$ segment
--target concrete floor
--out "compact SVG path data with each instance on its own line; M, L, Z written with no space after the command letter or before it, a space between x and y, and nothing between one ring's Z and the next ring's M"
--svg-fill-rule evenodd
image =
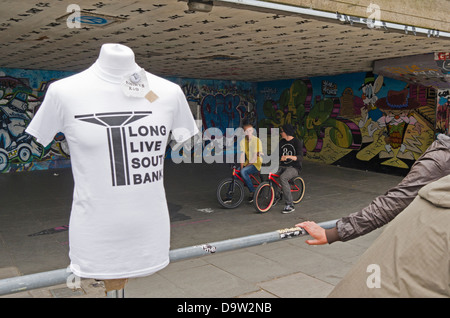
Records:
M231 210L222 208L217 202L215 193L217 183L230 174L229 164L177 164L167 161L165 167L165 184L171 219L171 249L175 249L288 228L304 220L322 222L337 219L363 208L374 198L398 183L402 177L314 163L305 161L302 175L306 184L306 193L302 202L296 206L296 211L290 214L282 214L280 203L265 214L258 214L249 203L243 202L240 207ZM127 286L127 295L133 297L325 297L376 237L380 229L365 236L346 243L340 242L325 246L309 246L304 243L304 238L296 238L172 263L161 271L149 277L130 280ZM68 232L64 228L69 222L73 183L70 169L61 170L39 171L0 175L1 208L0 213L0 279L15 276L66 268L69 264L68 251ZM79 297L69 293L55 291L68 289L64 286L56 286L52 290L28 292L22 297ZM80 297L104 297L104 293L93 292L98 282L85 282L84 291ZM285 286L289 279L309 287L305 289Z

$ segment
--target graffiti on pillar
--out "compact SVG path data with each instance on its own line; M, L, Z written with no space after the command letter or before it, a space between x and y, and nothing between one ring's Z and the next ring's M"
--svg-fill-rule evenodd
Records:
M188 81L190 80L184 80L181 85L189 104L195 120L200 120L204 129L213 128L218 128L224 133L227 128L237 128L242 126L243 122L249 122L256 125L256 108L253 91L247 87L246 83L238 83L231 85L226 81L198 80Z
M436 131L440 133L449 134L450 107L450 89L443 89L438 91L438 102L436 114Z
M408 169L434 140L434 134L437 94L433 88L410 84L368 72L334 76L259 83L257 89L259 94L258 105L261 109L260 113L259 127L280 127L285 123L292 123L296 129L296 137L303 139L305 159L331 164L362 168L375 171L395 168ZM442 118L446 118L448 128L448 116L444 112L448 111L447 101L442 103Z
M50 166L59 167L58 159L68 159L69 155L69 151L63 134L58 134L50 145L46 147L36 142L35 138L25 132L26 128L37 111L44 97L49 84L54 80L52 79L37 80L27 77L21 77L9 75L2 71L0 74L0 173L46 169ZM30 82L35 81L37 85L33 86Z
M249 104L238 95L232 94L223 94L219 93L217 94L209 94L204 97L201 102L201 110L203 126L207 128L213 127L219 129L223 132L225 132L227 128L236 128L241 126L243 120L251 114L248 109Z
M25 133L25 129L31 118L27 113L28 107L28 100L29 94L24 91L15 91L9 99L6 97L0 105L0 171L3 172L14 162L25 163L31 162L33 157L40 158L43 153L42 146L36 143L31 136Z
M191 138L192 153L202 153L194 151L196 147L201 147L202 151L207 148L221 151L229 147L236 150L235 146L231 147L235 142L234 138L227 138L227 128L241 128L244 122L251 123L256 127L256 104L251 86L246 83L233 83L225 81L207 80L183 80L180 84L186 97L194 117L197 121L200 130L200 134ZM212 131L220 131L220 136L213 136L208 134Z
M43 170L54 168L70 167L70 153L67 142L63 133L58 133L51 144L47 146L41 145L31 136L24 131L39 109L49 85L55 80L74 74L69 72L45 71L37 71L17 69L0 69L0 173L20 171ZM217 128L225 132L225 128L239 128L245 120L256 125L256 112L253 87L251 83L207 80L171 79L182 87L194 117L199 123L199 128ZM202 147L209 143L220 143L225 146L224 140L203 140L204 136L200 133L193 144L197 143Z

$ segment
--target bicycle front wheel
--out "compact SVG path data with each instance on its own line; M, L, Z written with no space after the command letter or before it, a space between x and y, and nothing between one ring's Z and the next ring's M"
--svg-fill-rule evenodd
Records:
M238 181L231 178L227 178L218 183L217 190L216 194L219 204L224 207L230 209L238 207L242 202L244 198L244 188L242 184Z
M273 188L269 182L265 181L260 184L255 191L254 197L253 204L255 208L258 212L263 213L267 212L272 206L274 201L274 197L275 197Z
M303 179L299 176L298 176L294 178L293 178L290 183L293 202L295 204L299 203L303 198L305 193L305 183Z

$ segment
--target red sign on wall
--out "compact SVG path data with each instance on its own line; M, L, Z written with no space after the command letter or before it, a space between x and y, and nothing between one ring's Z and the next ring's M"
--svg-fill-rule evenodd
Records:
M450 60L450 52L435 52L435 60Z

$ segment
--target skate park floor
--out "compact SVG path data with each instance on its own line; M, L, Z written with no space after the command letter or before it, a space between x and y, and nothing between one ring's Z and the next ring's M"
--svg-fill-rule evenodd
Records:
M219 181L231 175L230 165L225 163L201 164L176 164L166 159L164 171L164 180L171 222L171 250L284 229L306 220L314 221L318 223L338 219L366 206L375 198L400 182L403 177L312 162L304 161L302 174L306 185L306 192L304 198L291 214L281 214L283 204L279 204L266 213L257 213L251 204L247 203L247 192L243 203L236 209L224 209L218 203L216 197L216 187ZM172 262L164 269L150 276L130 279L125 287L125 297L134 298L304 298L325 298L384 228L381 228L357 239L320 246L309 246L305 242L309 235ZM69 265L68 228L73 187L71 169L53 169L53 170L0 174L1 209L0 214L0 284L2 279L65 268ZM101 281L83 279L80 288L73 290L64 285L59 285L0 296L2 298L102 298L106 295Z

